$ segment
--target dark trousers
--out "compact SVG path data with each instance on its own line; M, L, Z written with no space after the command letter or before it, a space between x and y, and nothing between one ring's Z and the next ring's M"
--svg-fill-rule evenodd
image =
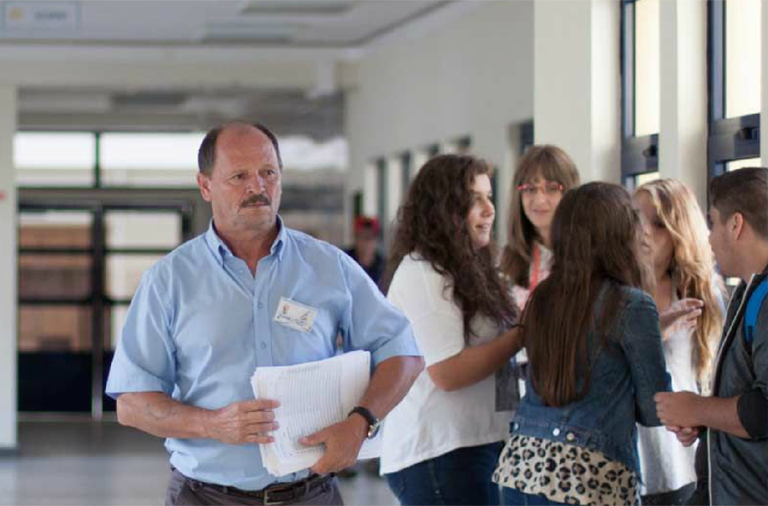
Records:
M389 486L403 506L430 505L500 505L499 486L490 481L504 443L500 442L491 444L457 449L441 456L421 462L397 472L386 475Z
M251 506L264 504L264 500L238 492L236 489L229 489L226 494L220 487L207 485L197 481L189 479L173 468L170 478L165 501L165 506L187 505L194 506L217 505L240 505ZM288 505L312 505L343 506L344 504L338 488L337 480L334 478L294 501L280 503Z
M544 496L523 493L515 489L503 487L502 491L503 503L506 506L548 506L552 505L557 506L564 506L566 503L555 502Z

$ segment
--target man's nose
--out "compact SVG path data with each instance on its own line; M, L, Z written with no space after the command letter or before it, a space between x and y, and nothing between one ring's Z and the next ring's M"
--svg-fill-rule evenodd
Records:
M246 190L252 193L258 194L262 193L264 186L262 178L257 174L248 177L246 186Z

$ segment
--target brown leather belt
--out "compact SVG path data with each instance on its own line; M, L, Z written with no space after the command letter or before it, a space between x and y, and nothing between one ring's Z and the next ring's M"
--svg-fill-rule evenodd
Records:
M321 475L314 474L305 479L289 483L276 483L261 490L253 491L244 490L233 487L208 483L195 480L185 477L193 490L201 488L207 488L228 495L236 497L245 497L256 500L265 505L275 505L298 500L332 480L336 476L332 472L331 474Z

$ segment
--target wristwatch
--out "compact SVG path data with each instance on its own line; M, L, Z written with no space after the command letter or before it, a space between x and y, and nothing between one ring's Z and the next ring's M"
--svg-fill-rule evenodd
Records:
M374 438L378 432L380 424L380 421L366 408L361 406L357 406L351 410L348 416L356 413L363 417L368 423L368 427L367 438L370 439Z

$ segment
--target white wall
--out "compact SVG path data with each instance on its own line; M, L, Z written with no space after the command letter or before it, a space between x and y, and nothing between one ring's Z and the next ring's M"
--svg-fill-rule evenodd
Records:
M763 38L762 41L763 48L762 53L762 78L761 76L762 88L761 121L761 154L762 166L768 167L768 50L764 49L768 41L768 0L763 0L761 5L762 9L762 28L761 33Z
M707 33L706 0L660 1L660 47L665 48L660 54L661 77L660 96L659 172L661 177L679 179L692 189L702 207L706 207L706 184L708 118L707 107Z
M479 2L461 18L431 29L417 38L389 45L365 56L347 73L355 76L346 93L345 129L349 140L351 173L347 191L351 193L364 187L364 170L373 159L383 156L389 157L407 150L468 135L472 137L472 152L500 166L499 205L497 216L502 219L506 208L509 175L515 159L509 153L507 134L509 125L531 119L533 112L533 3L529 1L501 1ZM366 187L366 200L372 196ZM367 200L366 209L372 209Z
M554 144L561 147L572 156L580 172L583 182L598 180L618 182L620 178L620 133L619 2L611 0L550 0L534 2L534 139L537 144Z
M16 88L8 86L0 86L0 449L15 449L17 445L17 429L16 425L17 403L17 336L16 332L17 300L17 285L16 281L17 261L17 243L16 234L17 210L12 150L13 146L13 136L16 130L17 102Z

